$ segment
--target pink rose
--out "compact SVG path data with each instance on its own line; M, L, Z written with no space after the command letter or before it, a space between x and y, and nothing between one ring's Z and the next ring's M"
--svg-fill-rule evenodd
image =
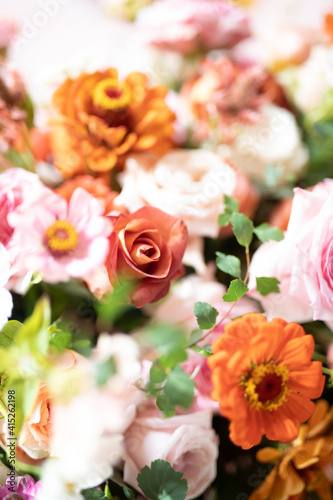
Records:
M316 185L311 192L296 187L294 197L289 224L283 241L263 244L255 254L252 261L250 271L251 275L250 288L254 286L254 278L262 276L273 276L280 280L280 294L271 294L266 297L258 296L253 292L261 303L270 318L277 316L289 321L302 322L313 320L322 320L332 325L333 319L333 208L333 180L328 179Z
M187 499L196 498L209 486L216 476L216 462L218 454L218 439L211 427L212 414L206 411L171 417L166 420L158 410L150 409L138 414L136 419L126 433L124 441L125 449L124 480L134 487L138 488L136 477L144 465L150 466L151 462L157 459L168 461L177 471L181 471L188 482L188 487Z
M176 0L159 0L152 5L142 10L139 14L137 21L140 27L149 32L149 43L158 48L187 54L200 50L211 50L220 48L231 47L249 35L249 22L243 11L227 2L211 0L184 0L180 2Z

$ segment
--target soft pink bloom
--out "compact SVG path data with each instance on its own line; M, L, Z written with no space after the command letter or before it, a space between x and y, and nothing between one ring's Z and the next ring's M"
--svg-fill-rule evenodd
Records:
M27 267L42 274L43 278L46 282L53 283L68 281L70 277L82 278L103 263L107 255L109 248L108 236L111 231L111 223L107 218L103 217L104 207L101 202L81 188L77 188L74 192L69 202L49 190L33 204L29 208L24 217L20 226L19 240Z
M0 244L0 329L7 323L8 318L11 314L13 305L12 297L9 291L4 288L7 283L10 274L9 270L10 266L8 254L3 245Z
M186 54L200 50L210 50L232 46L249 35L249 25L247 17L242 10L226 2L211 0L183 0L179 2L175 0L159 0L139 13L137 22L145 31L150 31L149 36L150 44L161 49L179 52Z
M314 187L312 191L296 188L288 228L285 234L285 239L280 242L271 242L263 244L254 255L250 270L251 274L250 287L254 287L254 278L262 276L273 276L280 280L280 294L271 294L265 297L252 293L261 303L267 313L269 319L275 316L280 317L288 321L303 322L314 320L322 320L333 325L333 218L333 180L327 179Z
M10 262L10 279L7 287L23 293L29 284L31 276L30 270L24 265L22 257L22 248L16 240L16 228L20 223L24 214L28 211L28 207L45 192L45 188L36 174L30 173L20 168L14 168L5 172L0 175L0 243L4 245L8 251Z
M4 48L8 47L13 40L14 40L17 35L18 31L18 27L17 23L13 20L7 19L0 19L0 48Z
M6 486L0 486L0 500L6 500L7 498L15 498L19 498L23 500L34 500L37 494L41 489L42 485L41 481L35 482L33 478L28 475L17 477L17 479L14 488L16 496L14 497L13 491L8 488L12 486L8 480Z
M126 433L124 442L125 448L124 480L134 487L138 488L136 477L142 468L146 465L150 466L152 461L159 459L167 461L177 470L183 472L189 487L186 499L197 498L209 486L216 476L216 462L218 454L218 439L211 427L212 414L208 411L180 415L165 419L159 411L154 409L148 409L137 415L136 419Z

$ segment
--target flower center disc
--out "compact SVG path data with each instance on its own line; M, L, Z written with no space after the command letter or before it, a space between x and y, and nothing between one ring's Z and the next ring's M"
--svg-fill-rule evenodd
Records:
M75 228L66 220L57 220L53 225L49 227L45 234L46 244L50 250L54 255L62 256L68 254L76 248L78 243L78 235Z
M243 377L243 385L245 389L245 396L251 406L257 409L263 409L271 411L275 410L285 402L289 391L286 387L286 383L288 379L288 369L283 365L277 365L273 362L263 363L255 367Z
M106 110L116 110L125 108L131 101L131 89L127 83L119 84L118 80L110 78L99 81L92 91L92 96L94 104Z

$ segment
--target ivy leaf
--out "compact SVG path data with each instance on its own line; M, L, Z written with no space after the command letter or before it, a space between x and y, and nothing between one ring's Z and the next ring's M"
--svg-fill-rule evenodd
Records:
M226 210L232 213L237 212L238 212L239 208L239 201L225 194L224 196L224 200L225 210Z
M280 282L279 280L273 277L258 277L260 278L256 278L257 290L261 295L266 296L271 293L279 293L280 291L279 287L277 286L281 283Z
M194 313L196 317L199 328L203 330L212 328L216 324L216 319L219 313L214 307L207 303L203 302L196 302L194 305Z
M22 323L21 323L17 321L13 320L8 322L7 323L3 328L0 333L0 347L7 348L11 346L15 341L15 338L17 333L22 326Z
M235 302L239 299L245 295L248 290L248 288L246 284L241 280L240 279L236 279L236 280L231 281L227 293L223 295L222 299L226 302Z
M254 232L260 241L265 242L272 241L270 240L276 241L280 241L284 239L284 235L282 231L278 228L270 225L271 224L266 223L262 223L254 229Z
M224 213L220 214L218 220L218 222L219 226L224 227L230 224L231 217L234 212L238 212L239 206L239 204L238 200L232 198L227 195L224 195Z
M227 255L221 252L216 252L216 264L219 269L224 272L231 275L231 276L240 277L241 273L241 264L239 258L236 257L232 255Z
M254 227L252 221L248 217L241 213L233 213L231 217L231 223L233 227L233 231L236 238L239 244L244 247L248 248L252 240Z
M168 461L158 460L152 461L150 469L148 466L143 467L137 477L138 484L146 497L152 500L184 500L187 494L188 486L186 479L182 479L183 473L174 470Z

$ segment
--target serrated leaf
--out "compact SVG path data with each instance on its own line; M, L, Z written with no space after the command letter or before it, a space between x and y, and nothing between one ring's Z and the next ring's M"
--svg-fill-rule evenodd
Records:
M241 273L241 264L240 259L232 255L227 255L221 252L216 252L216 264L219 269L224 272L231 275L231 276L240 277Z
M245 295L248 290L248 289L247 285L241 280L238 279L231 281L227 293L223 295L222 299L226 302L235 302L239 299Z
M224 196L224 200L225 210L231 212L231 213L238 212L239 208L239 201L225 194Z
M281 282L279 280L273 277L258 277L256 278L257 290L261 295L266 296L271 293L278 293L281 291L280 290L278 286Z
M146 497L152 500L184 500L186 497L188 486L186 479L182 479L183 473L181 472L175 471L172 467L170 463L162 460L156 460L151 463L150 469L147 465L140 472L137 477L138 484Z
M224 227L229 225L230 223L232 213L230 212L225 212L221 214L220 214L218 218L218 224L220 227Z
M266 223L262 223L254 229L254 232L258 239L263 242L274 241L280 241L284 239L284 235L282 231L278 228L270 225L271 224Z
M199 328L203 330L213 328L216 322L216 319L219 313L214 307L207 303L203 302L196 302L194 305L194 313L196 317Z
M252 221L248 217L241 213L233 213L231 217L231 223L233 227L233 231L236 238L239 244L244 247L248 248L251 243L253 237L253 233L254 227Z
M13 344L17 333L22 326L22 323L21 323L17 321L13 320L6 323L8 324L5 325L0 333L0 347L7 348Z

